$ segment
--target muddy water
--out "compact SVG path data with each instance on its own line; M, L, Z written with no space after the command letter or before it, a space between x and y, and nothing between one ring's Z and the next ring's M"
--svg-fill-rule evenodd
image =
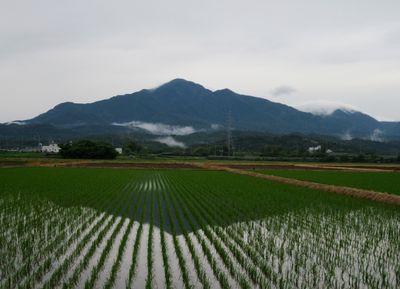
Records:
M199 258L200 263L202 268L207 276L207 278L213 289L219 289L221 288L218 281L215 276L211 267L207 260L207 258L202 250L201 246L196 237L194 233L190 233L189 236L192 242L195 249L196 254Z
M215 248L209 241L201 230L200 229L199 234L203 240L205 240L206 245L209 249L217 264L217 265L225 275L227 277L230 288L240 288L239 284L232 278L229 272L226 268L223 262L220 257Z
M103 267L103 270L100 271L95 284L95 288L102 288L107 280L111 274L111 269L116 260L118 253L119 247L124 234L128 228L129 220L130 219L125 219L124 223L121 229L117 235L114 241L108 257L107 257Z
M72 275L74 272L76 268L82 260L83 258L87 253L91 245L98 236L99 234L99 232L101 232L111 220L112 217L110 215L103 223L100 227L94 234L92 237L87 243L81 252L79 257L75 259L72 265L68 270L67 274L64 276L63 280L65 281L69 279ZM62 285L61 283L58 288L61 288L61 284Z
M200 281L197 276L196 272L191 255L188 247L185 241L184 236L177 236L179 244L186 262L186 268L188 272L190 281L190 284L193 285L193 288L202 288L201 282Z
M137 258L137 263L136 274L134 275L133 284L132 288L145 288L147 275L147 246L149 231L149 226L148 224L144 224L141 238L139 250Z
M38 282L35 287L36 288L41 288L44 283L48 281L51 277L55 270L57 270L58 266L64 262L66 258L68 258L73 252L76 248L77 245L83 238L101 219L104 215L104 213L102 213L90 224L86 228L78 237L77 239L72 242L72 244L68 247L63 256L62 256L57 260L55 262L52 266L50 270L45 274L41 282ZM82 226L82 224L79 225Z
M234 256L230 250L227 246L219 236L214 230L211 230L211 233L215 239L216 240L218 241L224 252L225 251L226 252L228 257L231 261L235 268L237 272L247 279L247 281L251 284L252 288L257 288L259 287L255 284L252 284L252 282L248 276L246 271L245 270L239 263Z
M121 263L120 269L117 275L116 280L116 281L113 288L119 289L120 288L125 288L126 284L126 279L128 278L129 272L130 267L132 262L132 256L134 244L136 239L137 231L139 226L139 222L134 222L133 226L127 240L127 245L122 258Z
M172 235L171 235L167 233L165 235L165 239L167 247L169 260L170 270L171 268L172 282L172 287L175 288L184 288L183 280L182 279L181 272L179 267L178 258L176 254L175 248L174 248Z
M97 264L104 249L106 245L108 240L111 236L113 232L116 228L119 221L120 221L121 217L117 217L114 221L113 225L111 227L106 234L102 241L97 248L89 263L87 267L81 274L81 276L78 283L77 288L84 288L85 282L90 278L90 274L92 270L96 265Z
M165 286L165 279L164 266L162 257L161 242L160 234L161 232L159 228L155 227L153 229L153 258L154 262L153 266L154 274L154 288L164 288Z

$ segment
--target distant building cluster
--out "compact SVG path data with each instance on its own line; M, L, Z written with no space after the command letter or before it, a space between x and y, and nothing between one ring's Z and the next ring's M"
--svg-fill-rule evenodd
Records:
M41 144L39 144L40 149L41 147L41 152L46 153L52 154L56 154L59 153L60 149L60 148L57 143L51 142L48 146L44 146Z
M308 148L308 152L311 154L321 152L322 148L322 147L321 145L317 145L319 146L311 147Z
M39 145L35 146L17 147L8 149L4 149L5 151L16 152L33 152L38 153L40 152L46 154L56 154L60 153L61 148L58 144L53 141L52 141L47 145L43 145L42 143L38 143L38 144ZM116 147L115 150L118 154L122 154L124 150L120 147Z
M308 148L308 152L311 154L313 154L317 153L322 152L322 146L320 145L312 147L310 147ZM330 149L327 149L326 152L328 154L330 154L334 152Z

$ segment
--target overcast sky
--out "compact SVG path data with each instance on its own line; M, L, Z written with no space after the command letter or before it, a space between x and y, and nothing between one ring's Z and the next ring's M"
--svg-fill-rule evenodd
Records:
M178 77L194 81L214 90L227 87L239 93L259 96L298 107L347 106L366 112L381 120L400 120L400 0L280 0L238 1L200 0L137 1L75 0L62 1L48 0L0 0L0 122L30 118L64 101L90 102L147 88L151 88Z

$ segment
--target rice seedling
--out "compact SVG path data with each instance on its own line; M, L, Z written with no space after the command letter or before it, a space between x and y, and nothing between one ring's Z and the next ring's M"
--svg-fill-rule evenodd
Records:
M204 288L361 288L394 289L400 286L400 244L398 240L400 229L400 212L398 207L264 180L217 171L175 170L143 170L21 168L17 169L0 169L0 289L29 288L99 288L110 289L123 284L128 289L137 285L149 288L165 287ZM393 176L380 174L349 174L348 179L340 174L329 176L312 172L308 177L336 183L352 180L355 186L367 186L376 189L382 188L395 194L395 182L380 186L379 182L391 183ZM376 182L360 181L367 176Z

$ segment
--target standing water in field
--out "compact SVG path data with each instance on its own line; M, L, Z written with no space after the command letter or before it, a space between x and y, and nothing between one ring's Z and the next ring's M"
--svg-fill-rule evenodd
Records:
M395 289L400 287L400 244L398 240L400 229L400 211L398 207L302 188L216 171L178 171L47 169L0 170L0 215L0 289L27 288L222 288L360 288Z

